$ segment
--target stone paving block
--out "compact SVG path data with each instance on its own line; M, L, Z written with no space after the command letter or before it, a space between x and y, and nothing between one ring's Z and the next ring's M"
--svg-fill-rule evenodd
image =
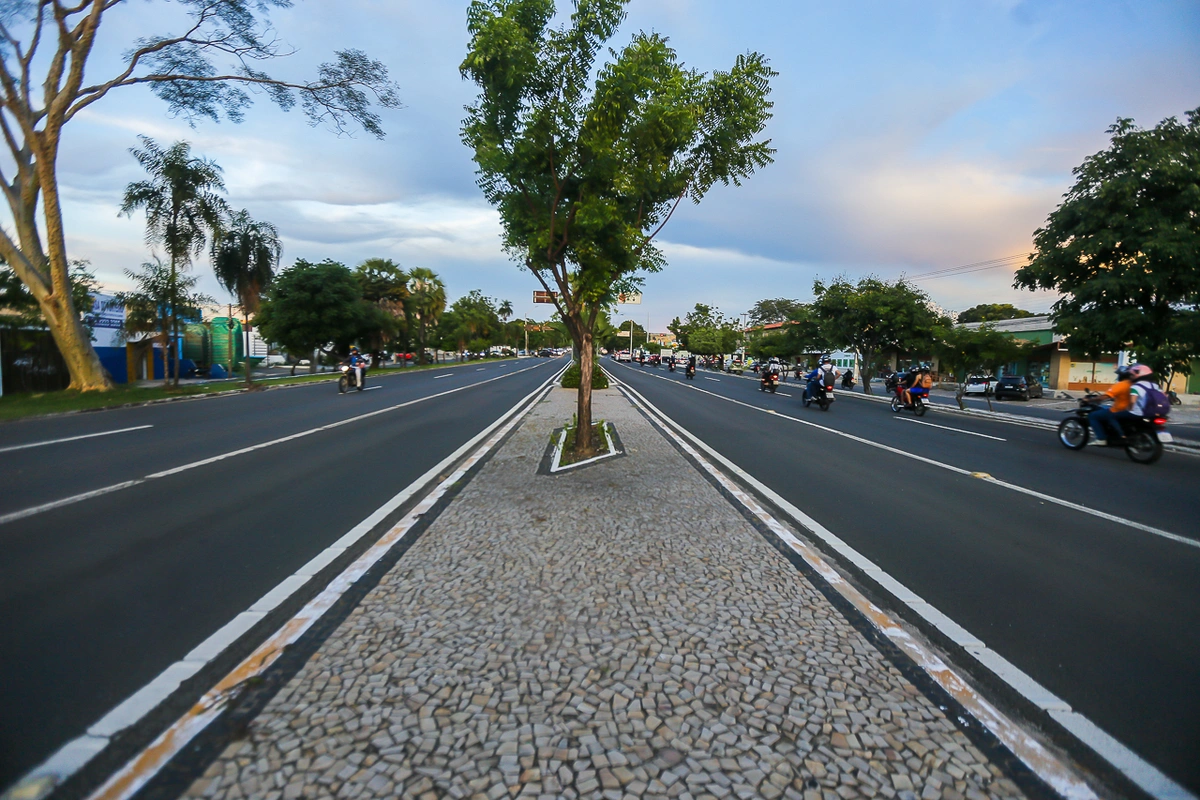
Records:
M835 800L863 797L990 800L1022 797L1020 790L887 660L798 572L615 390L596 392L594 415L616 425L629 457L549 477L535 474L549 437L574 411L574 393L558 390L534 409L524 423L250 726L245 740L229 747L186 792L186 797L371 797L507 799L519 797L612 798L793 798ZM645 490L653 477L661 481L662 493Z

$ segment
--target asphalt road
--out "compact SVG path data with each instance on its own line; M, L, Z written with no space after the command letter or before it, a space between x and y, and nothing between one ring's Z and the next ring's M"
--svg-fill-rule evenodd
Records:
M692 433L805 512L1172 778L1200 793L1200 615L1200 548L1116 523L905 456L911 454L970 470L1195 540L1200 539L1200 457L1170 453L1150 467L1134 464L1118 449L1065 450L1052 432L968 417L895 415L885 405L845 395L827 412L801 406L799 384L786 382L776 395L761 393L755 380L701 370L692 383L664 368L639 368L606 360L603 365Z
M6 787L176 661L523 398L564 364L560 358L498 362L473 362L449 369L382 376L366 383L380 388L340 396L331 382L273 391L12 423L0 427L0 520L6 515L375 412L381 413L0 524L0 743L0 788ZM11 448L77 436L92 437L32 447Z

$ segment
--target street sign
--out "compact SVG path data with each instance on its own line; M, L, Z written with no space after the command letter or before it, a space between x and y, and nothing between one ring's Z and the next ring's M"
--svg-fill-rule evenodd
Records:
M632 336L632 331L620 330L622 331L618 331L617 336L624 337L628 338Z
M538 290L533 292L533 303L554 303L559 294L558 292L549 292L541 290Z
M618 293L618 304L642 304L642 293Z

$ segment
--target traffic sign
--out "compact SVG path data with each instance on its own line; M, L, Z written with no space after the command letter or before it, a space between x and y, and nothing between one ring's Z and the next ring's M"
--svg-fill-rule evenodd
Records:
M540 290L533 291L533 303L554 303L559 294L558 292L551 292Z

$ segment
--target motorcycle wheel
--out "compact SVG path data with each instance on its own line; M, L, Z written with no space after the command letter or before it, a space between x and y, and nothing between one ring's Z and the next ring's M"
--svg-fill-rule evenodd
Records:
M1079 418L1067 418L1058 426L1058 433L1060 441L1067 448L1073 450L1079 450L1085 447L1090 436L1090 429Z
M829 401L823 398L818 401L822 411L827 411L830 405Z
M898 413L901 408L901 403L900 399L898 395L894 395L891 401L890 406L893 413Z
M770 387L770 391L772 394L776 393L776 387L773 383Z
M923 400L919 398L914 398L914 412L917 417L921 417L926 413L927 407Z
M1125 449L1128 457L1136 463L1145 464L1151 464L1155 462L1161 457L1163 450L1162 444L1154 434L1148 431L1137 431L1125 437Z
M347 377L343 375L344 376L339 377L338 384L338 389L339 393L343 394L347 391L348 385L348 381Z

